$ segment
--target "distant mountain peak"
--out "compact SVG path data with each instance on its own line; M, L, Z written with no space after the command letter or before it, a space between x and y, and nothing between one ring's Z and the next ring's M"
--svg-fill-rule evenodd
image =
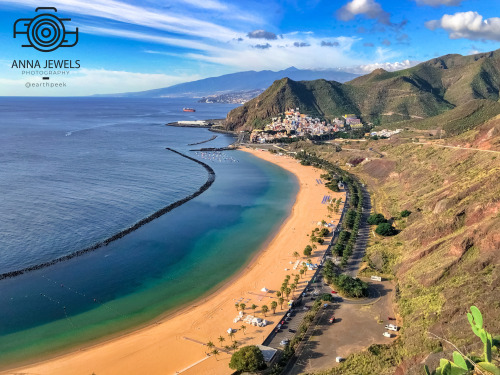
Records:
M344 82L351 80L359 75L331 69L325 70L315 70L299 69L292 66L284 70L278 71L265 70L259 71L246 71L228 74L216 77L212 77L190 82L183 83L163 88L133 93L117 94L104 96L148 97L189 97L198 98L244 91L259 90L263 90L270 86L274 81L287 77L295 81L323 79Z

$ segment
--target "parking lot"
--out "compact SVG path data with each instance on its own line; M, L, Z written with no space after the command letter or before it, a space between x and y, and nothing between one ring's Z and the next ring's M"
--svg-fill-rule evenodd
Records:
M380 282L372 282L372 289L378 296L364 302L344 300L339 303L333 303L326 309L321 311L317 322L308 341L304 343L297 354L298 358L294 366L287 374L292 375L332 368L336 363L336 357L346 358L351 353L360 351L375 343L383 344L392 342L396 336L396 332L388 331L393 334L391 338L384 337L383 333L387 331L384 326L389 323L396 323L387 319L394 315L391 302L394 291L390 280ZM332 315L335 315L335 320L332 324L329 321Z
M281 325L280 329L276 329L264 344L277 349L283 349L285 345L281 345L282 340L291 340L294 336L302 322L304 316L310 309L314 302L315 297L310 292L317 288L309 288L313 290L306 292L307 296L302 298L300 302L296 303L291 312L289 311L282 319L280 322L286 323ZM289 312L290 316L288 318L287 316Z

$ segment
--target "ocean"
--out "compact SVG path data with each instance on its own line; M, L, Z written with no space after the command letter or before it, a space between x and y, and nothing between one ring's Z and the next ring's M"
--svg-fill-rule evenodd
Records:
M205 153L189 151L194 148L226 146L234 141L232 137L202 129L167 127L166 123L179 120L223 118L234 105L197 103L193 100L178 99L80 98L0 98L0 273L10 272L53 260L92 245L130 226L160 209L197 191L207 181L207 172L201 165L165 149L169 147L204 162L215 170L215 183L201 195L106 246L67 261L52 266L0 281L0 367L7 367L13 363L41 358L133 329L206 294L240 270L279 227L290 212L298 187L295 177L282 169L240 151ZM182 113L182 107L196 107L196 113ZM209 139L216 135L216 139L198 146L187 145Z

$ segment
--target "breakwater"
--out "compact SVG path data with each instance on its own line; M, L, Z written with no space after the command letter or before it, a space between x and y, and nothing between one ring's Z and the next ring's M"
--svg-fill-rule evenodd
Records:
M188 146L190 146L206 143L211 141L217 138L219 136L215 135L213 136L209 139L199 142L193 143L188 144Z
M215 148L211 147L213 148L208 148L194 149L188 150L191 151L209 152L218 151L226 151L237 150L237 147L219 147Z
M215 180L215 172L210 166L198 160L173 149L167 147L166 149L203 166L208 173L206 182L196 191L188 196L181 199L169 205L164 207L129 227L111 236L106 239L88 247L58 258L21 269L0 274L0 280L14 277L33 271L45 268L64 261L77 257L106 246L110 243L117 240L138 229L144 225L165 214L200 195L210 187Z

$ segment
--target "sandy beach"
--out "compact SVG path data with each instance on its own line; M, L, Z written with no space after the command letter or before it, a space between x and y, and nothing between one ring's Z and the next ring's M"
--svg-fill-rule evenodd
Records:
M232 323L237 314L235 302L244 302L247 307L246 313L263 317L260 308L264 304L270 307L271 301L277 299L273 291L278 290L286 275L296 273L292 268L296 260L292 255L296 251L302 255L303 248L310 243L308 235L321 219L338 224L339 214L334 214L328 219L327 204L321 204L325 195L345 199L345 193L334 193L315 181L320 178L321 170L300 165L295 159L262 151L246 149L243 150L267 161L274 163L296 175L301 186L289 217L274 236L250 263L232 279L210 295L155 323L126 335L46 361L0 373L4 374L73 375L106 375L147 374L152 375L181 373L186 375L203 374L232 374L228 366L230 354L223 352L217 357L207 355L208 349L204 344L211 340L220 351L224 345L231 345L231 340L226 332L230 327L237 330L234 337L240 346L262 343L284 312L278 307L275 315L269 310L266 319L274 323L264 328L247 325L245 332L240 329L242 322ZM313 261L325 252L327 245L318 245L312 256ZM253 304L258 306L254 313L249 307ZM270 289L269 293L260 292L263 287ZM312 277L313 272L308 270L306 278ZM224 337L226 341L219 343L218 336Z

